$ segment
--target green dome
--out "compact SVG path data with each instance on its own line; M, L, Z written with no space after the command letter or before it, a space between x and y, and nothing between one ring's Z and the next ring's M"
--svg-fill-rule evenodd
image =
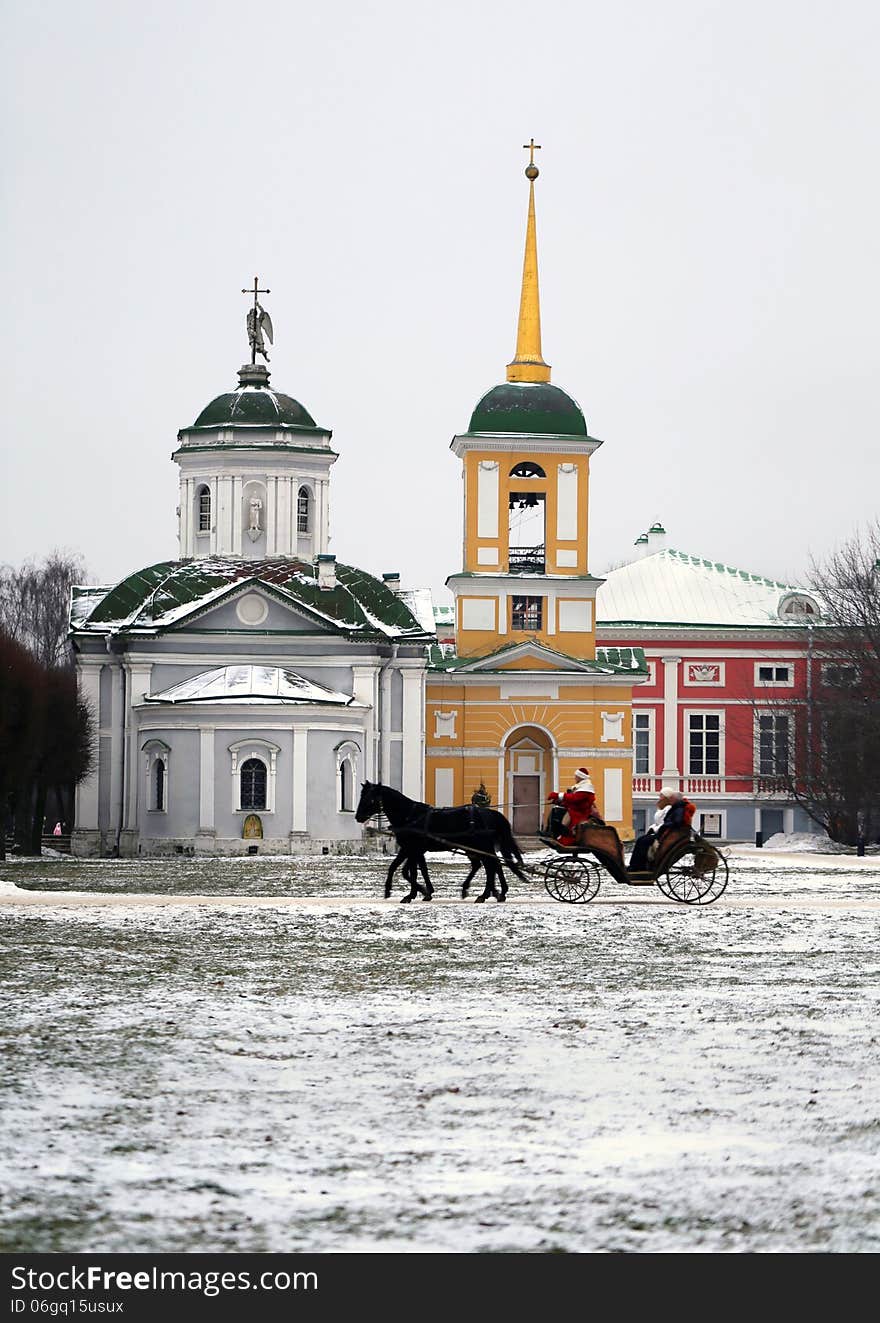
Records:
M218 396L201 412L190 430L237 426L280 428L285 427L305 431L321 431L307 410L293 398L270 389L247 386Z
M586 438L588 434L584 416L577 402L560 388L547 383L508 382L494 387L483 396L473 412L468 430L472 433L530 433L577 436Z

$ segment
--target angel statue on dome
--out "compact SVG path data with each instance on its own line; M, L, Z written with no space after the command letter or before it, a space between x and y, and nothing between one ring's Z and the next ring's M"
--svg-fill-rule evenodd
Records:
M254 307L247 312L247 330L252 353L252 362L255 362L256 354L261 354L268 363L269 356L265 348L264 336L270 343L274 343L272 322L269 313L255 300Z

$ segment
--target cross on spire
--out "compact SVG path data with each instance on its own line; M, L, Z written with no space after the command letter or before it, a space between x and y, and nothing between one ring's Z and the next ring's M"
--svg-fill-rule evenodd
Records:
M533 136L528 144L523 144L523 150L530 150L530 166L534 166L534 150L541 150L541 145L534 142Z
M258 285L258 277L255 275L253 289L247 288L240 290L244 294L253 294L254 300L254 304L255 310L258 306L258 295L261 293L268 293L272 292L268 288L260 289Z

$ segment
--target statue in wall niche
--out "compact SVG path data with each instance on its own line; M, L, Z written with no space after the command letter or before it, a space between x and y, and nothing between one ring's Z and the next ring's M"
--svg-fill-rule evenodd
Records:
M256 541L260 537L262 530L260 520L260 512L263 504L260 498L256 497L251 497L249 503L249 522L247 530L248 535L252 541Z

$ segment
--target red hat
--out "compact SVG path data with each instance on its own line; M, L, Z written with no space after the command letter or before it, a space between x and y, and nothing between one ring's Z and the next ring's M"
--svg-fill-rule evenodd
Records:
M589 769L585 767L579 767L574 774L575 780L580 780L589 779L590 775Z

